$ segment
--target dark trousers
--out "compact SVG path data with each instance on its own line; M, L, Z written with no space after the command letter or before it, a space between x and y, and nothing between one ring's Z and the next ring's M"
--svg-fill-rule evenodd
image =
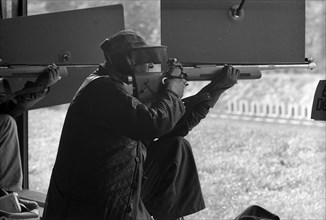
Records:
M157 140L147 147L147 156L144 165L144 174L147 178L143 181L141 196L146 208L153 217L157 220L163 219L166 220L188 215L199 211L205 208L204 202L200 185L196 166L190 144L187 140L182 137L171 137Z
M12 116L5 114L0 114L0 188L5 190L12 191L22 190L22 182L23 178L20 151L16 121Z

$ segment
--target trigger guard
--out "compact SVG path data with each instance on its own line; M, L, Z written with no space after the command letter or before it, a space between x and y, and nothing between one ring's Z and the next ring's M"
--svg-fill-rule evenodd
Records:
M164 86L165 84L166 79L167 81L167 77L163 77L161 81Z

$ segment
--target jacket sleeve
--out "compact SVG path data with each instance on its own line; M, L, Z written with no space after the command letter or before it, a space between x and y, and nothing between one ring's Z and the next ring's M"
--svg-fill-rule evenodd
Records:
M14 99L16 100L11 100L9 104L8 102L8 114L12 115L13 117L17 117L29 109L33 106L38 102L44 98L48 92L48 90L44 90L46 91L34 93L26 95L18 96Z
M87 97L90 105L86 105L88 109L88 112L92 112L91 118L97 121L96 123L110 130L127 136L134 139L142 140L158 138L171 131L179 120L183 115L185 111L184 105L180 98L174 93L168 90L162 91L161 96L154 102L147 104L142 103L136 98L127 92L123 84L115 82L109 79L98 79L88 86Z
M202 95L196 96L192 96L185 99L183 101L185 105L186 111L182 118L181 118L171 132L166 135L165 136L165 137L172 136L186 136L193 128L199 124L202 119L204 119L209 112L210 107L211 106L207 105L206 100L210 98L204 94Z
M14 117L17 117L27 110L33 106L38 102L44 98L49 91L49 87L44 90L39 90L38 88L34 89L33 86L30 86L31 82L27 82L24 88L20 91L25 91L25 89L29 89L27 90L31 92L21 94L17 93L19 95L13 94L15 93L10 94L1 101L0 102L0 113L3 114L8 114Z

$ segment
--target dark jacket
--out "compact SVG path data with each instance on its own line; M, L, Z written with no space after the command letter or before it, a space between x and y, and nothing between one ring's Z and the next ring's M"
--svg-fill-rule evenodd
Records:
M108 219L112 220L127 219L151 219L140 198L140 190L142 179L142 164L146 156L146 150L141 140L151 140L164 135L171 131L185 112L185 108L182 102L175 93L167 90L163 91L159 100L148 105L144 104L128 93L123 83L107 75L102 67L87 78L75 96L69 107L62 132L57 156L50 183L44 215L44 219L79 219Z

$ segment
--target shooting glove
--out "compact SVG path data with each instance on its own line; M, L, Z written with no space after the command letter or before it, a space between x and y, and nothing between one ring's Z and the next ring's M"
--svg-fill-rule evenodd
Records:
M211 108L213 108L222 93L233 86L235 84L236 84L240 73L238 69L236 69L231 66L226 65L223 68L216 76L212 81L197 93L196 96L203 96L208 98L210 100L206 100L205 103Z

